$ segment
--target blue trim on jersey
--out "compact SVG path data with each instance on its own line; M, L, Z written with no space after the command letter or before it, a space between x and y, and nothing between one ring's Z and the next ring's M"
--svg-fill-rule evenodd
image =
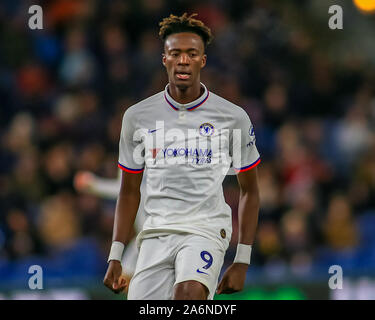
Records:
M208 98L209 96L209 92L207 89L207 96L200 102L195 105L188 108L186 108L186 110L191 111L203 104ZM164 97L167 102L174 110L178 111L180 109L176 107L168 100L168 99L165 92L164 93Z
M259 156L259 158L251 164L247 166L241 167L240 169L234 168L237 172L241 172L246 171L251 169L260 163L261 160Z
M191 111L192 110L198 107L202 104L207 100L209 95L209 91L207 91L207 95L204 100L197 104L197 105L187 108L187 110Z
M164 97L167 102L174 110L178 111L179 109L174 106L172 105L174 104L170 103L166 96L165 92L164 94Z
M144 169L145 168L139 169L135 169L129 168L125 166L118 162L118 166L121 170L122 169L127 172L134 173L139 173L143 171Z

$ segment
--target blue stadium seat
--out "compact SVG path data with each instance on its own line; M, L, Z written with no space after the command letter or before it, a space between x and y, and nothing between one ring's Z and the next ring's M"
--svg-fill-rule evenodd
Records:
M0 276L2 280L1 286L8 285L6 284L23 288L28 287L29 278L33 275L28 273L30 266L35 265L41 266L43 271L43 280L46 286L67 285L68 283L75 284L85 282L90 279L104 276L106 264L105 258L101 253L96 241L93 239L85 238L80 240L71 247L58 251L51 257L42 257L34 256L23 259L20 261L0 261Z

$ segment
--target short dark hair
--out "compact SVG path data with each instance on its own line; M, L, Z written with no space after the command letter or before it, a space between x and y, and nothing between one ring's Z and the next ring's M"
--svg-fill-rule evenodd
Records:
M163 19L159 24L160 28L159 35L164 42L168 36L172 34L184 32L190 32L194 33L198 35L202 38L205 49L208 44L212 41L213 37L210 29L202 21L192 18L198 14L194 13L189 16L185 13L179 17L172 14L168 17Z

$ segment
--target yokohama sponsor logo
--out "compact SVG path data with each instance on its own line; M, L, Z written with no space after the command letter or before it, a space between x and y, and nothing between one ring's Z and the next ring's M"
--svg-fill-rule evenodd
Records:
M212 151L211 149L185 148L169 148L165 149L162 149L163 154L165 159L167 156L172 157L182 156L189 157L187 156L200 157L211 157L212 155Z

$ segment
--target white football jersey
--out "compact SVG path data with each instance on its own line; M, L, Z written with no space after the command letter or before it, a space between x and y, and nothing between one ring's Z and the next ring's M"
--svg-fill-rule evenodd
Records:
M260 157L256 147L254 130L248 114L240 107L210 92L201 83L204 93L196 100L187 104L179 104L168 94L168 84L164 91L156 94L128 108L124 114L119 147L119 167L127 172L140 173L144 171L146 185L141 189L145 219L142 230L136 239L139 246L142 239L166 234L187 232L204 236L217 241L225 250L229 244L232 231L231 208L226 204L223 193L222 183L230 168L236 172L247 171L260 163Z

